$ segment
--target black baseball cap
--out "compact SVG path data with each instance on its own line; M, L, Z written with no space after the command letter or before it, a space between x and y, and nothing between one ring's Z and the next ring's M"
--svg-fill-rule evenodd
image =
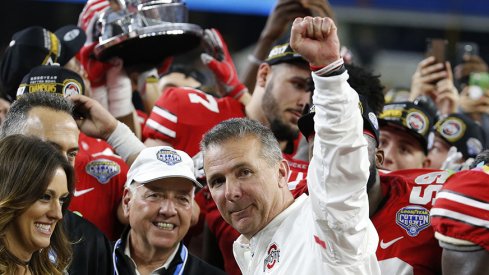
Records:
M385 126L392 126L405 131L415 137L420 143L425 154L428 154L428 149L432 146L433 138L433 128L436 118L434 114L430 110L426 109L423 105L405 101L403 102L390 103L385 105L382 112L379 116L379 123L381 128Z
M379 125L377 117L368 104L366 98L360 95L359 98L359 108L361 112L363 120L363 129L369 131L373 134L378 146L379 142ZM308 113L303 115L298 121L298 126L302 134L307 138L314 133L314 123L315 107L314 105L309 109Z
M74 25L67 25L55 31L55 35L59 40L62 45L58 63L63 66L72 58L78 53L83 46L87 38L85 32L80 28Z
M285 63L302 62L308 64L308 63L301 55L297 53L291 48L289 43L290 37L287 35L277 40L269 53L268 57L264 61L270 65L275 65L281 63Z
M469 118L461 114L450 114L437 122L434 127L435 129L435 133L451 146L455 146L459 152L461 152L465 159L471 158L475 158L482 150L486 148L486 144L483 129L476 123Z
M32 26L15 33L0 62L0 83L4 92L5 98L10 101L15 100L17 88L25 75L33 68L40 65L50 65L56 63L64 65L79 51L85 42L86 36L82 30L73 25L60 28L55 34L44 28L39 26Z
M82 78L76 73L72 71L56 65L44 65L33 68L23 79L17 90L17 98L18 98L27 93L42 92L48 92L57 94L66 97L75 94L84 94L85 88Z

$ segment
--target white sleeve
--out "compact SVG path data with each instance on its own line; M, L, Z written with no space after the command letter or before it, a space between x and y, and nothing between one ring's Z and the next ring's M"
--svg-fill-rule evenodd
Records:
M347 81L349 73L345 72L339 76L320 77L312 73L316 89L313 98L316 113L314 117L315 129L315 135L313 155L309 168L307 181L317 230L324 238L332 242L337 249L337 260L344 263L353 262L369 257L374 256L378 241L378 236L369 218L369 209L366 185L369 174L369 165L367 144L363 134L363 122L360 111L358 94L350 87Z

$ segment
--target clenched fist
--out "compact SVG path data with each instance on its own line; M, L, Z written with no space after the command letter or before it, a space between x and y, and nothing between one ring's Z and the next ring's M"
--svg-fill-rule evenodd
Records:
M305 17L303 18L296 18L293 23L291 31L290 45L296 52L300 54L309 62L311 66L318 67L324 67L340 59L340 45L337 33L337 29L332 19L325 17Z

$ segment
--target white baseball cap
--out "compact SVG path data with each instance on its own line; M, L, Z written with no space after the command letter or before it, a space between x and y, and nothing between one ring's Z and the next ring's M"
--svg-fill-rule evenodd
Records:
M194 173L194 166L193 161L187 153L168 146L158 146L156 147L147 147L141 151L129 169L127 176L126 187L127 187L134 182L142 183L146 183L160 179L167 178L184 178L193 182L196 186L201 187L203 186L196 180Z

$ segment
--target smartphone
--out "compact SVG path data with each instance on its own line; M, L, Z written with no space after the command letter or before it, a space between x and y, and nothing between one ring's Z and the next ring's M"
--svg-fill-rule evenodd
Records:
M437 63L442 63L444 64L447 59L447 51L448 41L444 39L439 39L429 38L431 39L427 39L426 56L427 57L431 56L435 57L436 64Z
M466 55L479 55L479 47L477 43L471 42L458 42L456 45L456 64L461 64L464 62L463 57Z

